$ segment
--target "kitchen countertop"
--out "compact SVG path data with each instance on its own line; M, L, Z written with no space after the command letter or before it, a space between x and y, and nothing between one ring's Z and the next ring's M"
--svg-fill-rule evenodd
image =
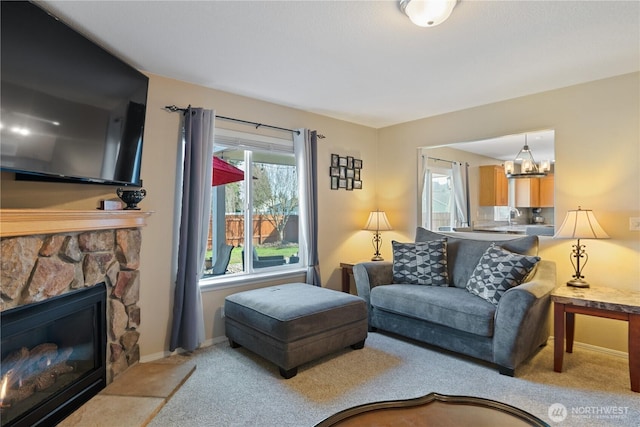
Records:
M473 227L473 232L489 232L496 233L517 234L540 235L554 235L554 226L545 224L513 224L511 225L481 225Z
M512 225L496 225L474 226L472 231L489 232L498 232L518 234L525 234L527 225L519 225L516 224Z

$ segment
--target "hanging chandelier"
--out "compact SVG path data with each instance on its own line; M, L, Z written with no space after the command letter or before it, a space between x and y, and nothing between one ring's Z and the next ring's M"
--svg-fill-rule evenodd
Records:
M513 161L505 161L504 166L504 170L507 178L515 179L520 178L538 178L545 177L551 168L551 164L550 160L544 160L539 163L536 162L530 149L527 142L527 136L525 133L525 143L522 149L518 153Z

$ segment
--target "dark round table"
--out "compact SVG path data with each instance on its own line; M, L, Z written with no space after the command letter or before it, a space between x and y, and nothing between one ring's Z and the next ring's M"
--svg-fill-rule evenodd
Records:
M465 396L449 396L435 393L431 393L425 396L413 399L377 402L360 405L337 413L320 422L316 427L349 427L364 426L387 427L420 426L439 427L472 426L476 427L485 426L489 427L502 426L516 427L521 426L541 426L550 427L547 423L527 412L513 406L488 399Z

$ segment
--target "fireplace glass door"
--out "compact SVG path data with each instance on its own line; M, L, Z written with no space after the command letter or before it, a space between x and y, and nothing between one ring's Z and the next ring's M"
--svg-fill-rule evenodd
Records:
M106 345L105 285L101 284L69 293L40 302L22 306L2 312L0 406L1 426L44 425L52 425L65 417L95 394L106 385L105 349Z

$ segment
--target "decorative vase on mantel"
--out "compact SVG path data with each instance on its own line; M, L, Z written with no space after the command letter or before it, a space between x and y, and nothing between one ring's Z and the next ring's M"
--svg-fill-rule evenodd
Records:
M126 190L122 188L118 188L116 192L119 198L127 205L124 209L127 210L141 210L137 206L138 203L143 200L146 195L146 189L142 188L138 190Z

